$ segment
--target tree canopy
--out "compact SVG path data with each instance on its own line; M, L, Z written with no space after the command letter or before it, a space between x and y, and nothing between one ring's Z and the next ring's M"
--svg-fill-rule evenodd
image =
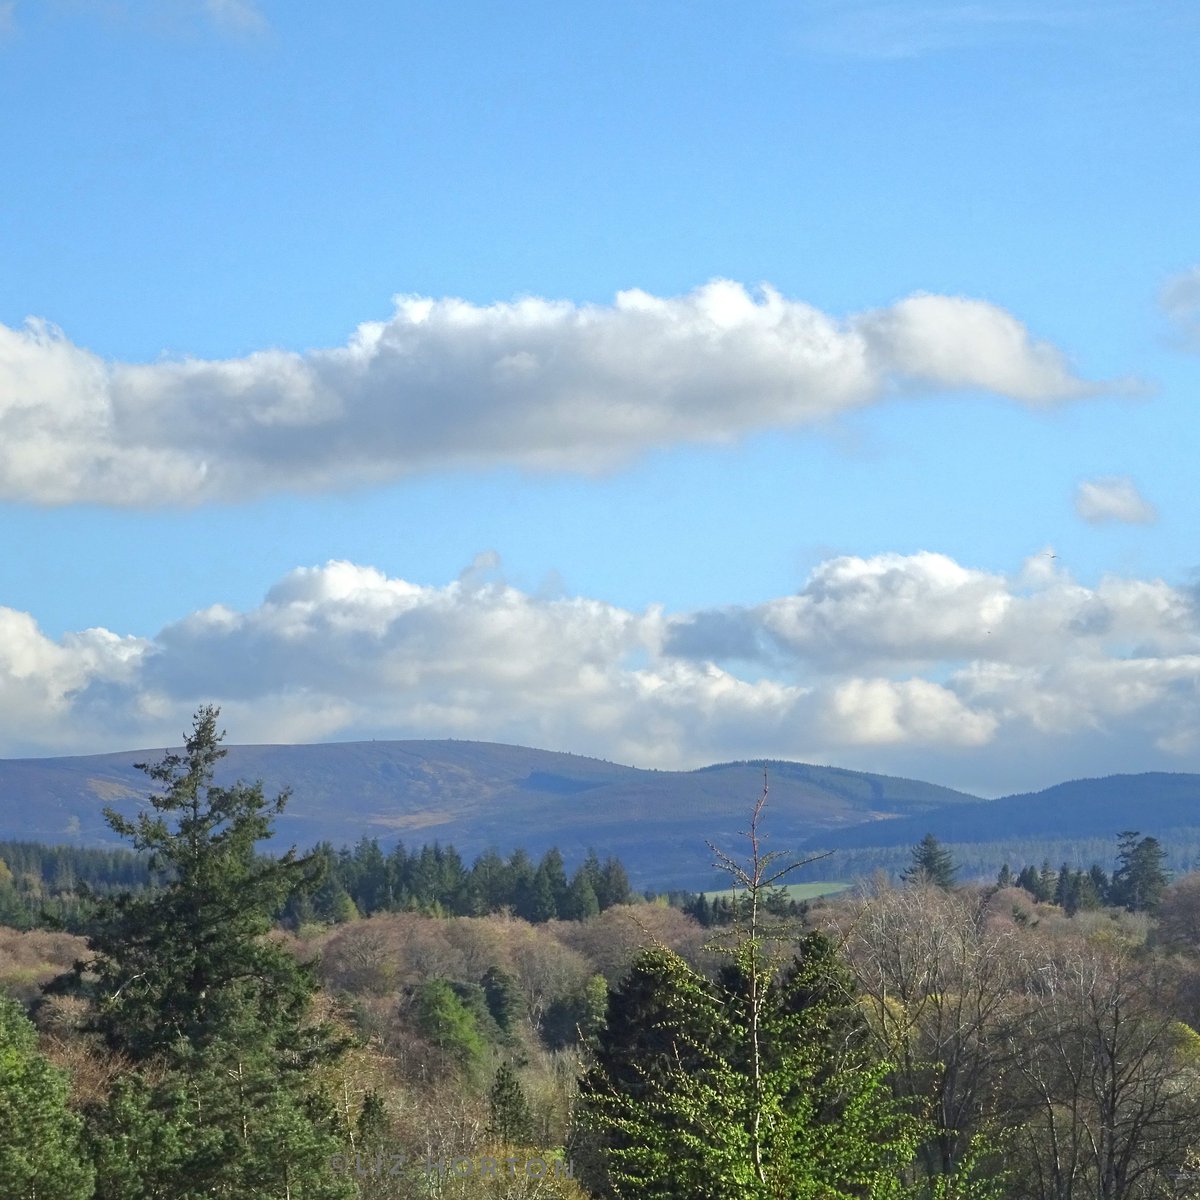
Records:
M932 833L927 833L922 840L912 848L912 865L902 873L902 878L907 882L927 882L947 890L955 885L956 870L951 853Z
M311 864L290 852L275 860L255 853L288 796L265 799L261 785L217 785L213 775L223 752L215 707L199 710L183 751L141 768L163 788L150 798L151 809L132 821L106 809L108 825L146 855L157 884L149 891L99 900L87 940L92 956L60 984L90 993L94 1003L93 1029L141 1071L113 1092L105 1112L96 1119L97 1200L139 1200L143 1197L286 1196L328 1200L347 1195L347 1182L328 1175L323 1165L336 1148L330 1115L312 1083L312 1068L335 1057L340 1047L326 1027L308 1018L317 984L313 972L266 935L290 894L313 884Z

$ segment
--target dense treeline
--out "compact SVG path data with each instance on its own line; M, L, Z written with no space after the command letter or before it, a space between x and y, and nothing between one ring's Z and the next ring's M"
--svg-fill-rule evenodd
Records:
M1027 864L1015 874L1005 863L996 877L998 888L1020 887L1040 902L1056 904L1070 917L1080 910L1093 910L1108 906L1122 907L1131 912L1153 912L1158 909L1169 882L1169 875L1165 867L1166 853L1155 837L1141 837L1138 831L1125 831L1119 835L1116 868L1111 876L1096 862L1088 870L1074 869L1065 861L1057 871L1045 859L1039 869Z
M51 846L19 841L0 841L0 923L17 928L32 928L49 922L70 929L80 929L88 909L87 895L105 896L121 892L136 892L149 885L150 869L143 858L126 849L101 850L58 845Z
M468 869L456 849L435 843L410 852L400 842L386 856L376 839L363 838L354 848L335 851L330 843L320 843L312 853L322 870L325 880L313 895L293 899L283 915L294 927L310 921L336 922L383 912L418 911L434 915L477 916L508 910L533 924L555 919L584 920L617 905L627 903L632 895L627 874L620 861L610 856L603 862L591 851L569 879L560 850L551 847L536 865L524 850L517 849L506 859L494 850L484 851Z
M553 847L535 864L522 849L503 859L495 850L482 853L469 869L453 846L433 844L409 851L401 842L385 855L377 839L363 838L352 850L321 842L309 855L323 882L310 894L291 896L279 917L293 927L310 922L337 923L382 912L417 911L433 915L476 916L508 910L533 923L556 919L583 920L632 898L628 875L620 861L611 856L602 861L591 851L568 878L562 854ZM25 929L47 925L78 931L87 924L92 899L147 888L152 873L145 858L125 849L101 850L0 841L0 924Z
M1040 864L1048 860L1054 867L1066 861L1075 869L1090 867L1093 862L1101 864L1110 875L1115 866L1113 836L1055 837L1016 836L993 842L949 842L962 883L993 881L1003 864ZM843 880L870 878L878 870L896 877L909 865L911 843L881 847L837 848L831 860L823 859L801 869L795 877L797 881L823 881L832 877ZM1200 870L1200 826L1156 830L1165 857L1163 866L1175 875ZM836 873L831 876L831 862L836 864Z
M1085 868L1093 863L1101 863L1110 873L1114 867L1114 845L1111 837L1063 838L1056 836L1017 836L1001 841L966 842L957 840L949 844L962 882L994 880L1003 863L1071 863L1073 869ZM908 864L910 845L837 848L833 856L838 880L867 879L880 870L897 877ZM1178 876L1200 869L1200 825L1181 828L1157 829L1157 835L1166 855L1164 866ZM797 872L797 882L826 880L830 877L830 860L821 860Z
M681 910L705 928L730 926L749 917L750 898L743 893L695 893L683 890L670 890L665 895L666 903ZM774 916L803 922L808 912L808 902L792 899L783 888L771 888L758 900L764 911Z

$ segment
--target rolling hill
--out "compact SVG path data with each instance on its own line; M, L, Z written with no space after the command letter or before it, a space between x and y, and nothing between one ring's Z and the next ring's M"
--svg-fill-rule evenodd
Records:
M520 846L536 856L556 844L571 864L591 848L621 857L637 887L719 887L706 841L739 853L749 812L762 787L763 762L722 763L690 771L645 770L564 753L482 742L429 740L229 747L219 780L262 780L269 794L291 787L292 799L277 826L276 845L351 844L366 836L413 845L436 840L455 845L469 861L488 846L506 853ZM783 850L832 849L838 853L806 871L801 878L843 879L882 866L893 871L906 864L908 848L928 832L961 849L971 874L992 874L1000 862L1071 858L1077 854L1102 858L1122 829L1133 828L1179 844L1200 842L1200 776L1159 773L1069 781L1037 793L986 800L924 782L777 760L766 764L770 785L769 846ZM0 761L0 838L94 846L119 845L102 819L104 804L132 813L152 790L134 762L160 760L161 749L92 756Z
M1034 793L1012 795L992 800L938 808L920 816L898 818L884 827L872 822L830 832L819 839L824 847L857 848L914 843L929 831L945 842L959 843L1003 841L1007 839L1113 837L1123 829L1150 831L1200 826L1200 774L1145 773L1068 781Z
M1040 791L936 809L917 816L899 817L886 823L871 822L815 834L806 845L835 851L830 861L838 863L841 876L866 875L879 868L894 873L910 864L910 848L928 832L950 847L963 880L994 877L1002 862L1016 867L1049 861L1056 868L1062 861L1079 868L1095 862L1109 870L1113 866L1119 833L1128 829L1156 837L1166 851L1168 868L1177 873L1200 869L1200 775L1155 772L1068 781Z
M230 747L218 780L262 779L269 794L290 786L293 797L277 826L277 844L307 847L320 840L349 845L366 835L389 845L398 837L408 844L437 840L455 845L468 859L491 845L506 853L520 845L535 855L556 844L571 862L591 848L621 857L637 886L706 886L714 879L706 839L735 850L762 785L763 763L725 763L685 772L644 770L568 754L488 743L432 740ZM92 756L0 761L0 837L95 846L116 844L101 815L106 803L125 813L134 812L152 789L133 763L161 759L161 749ZM769 830L773 846L785 849L863 822L894 821L977 802L976 797L926 783L827 767L777 761L768 765L771 794Z

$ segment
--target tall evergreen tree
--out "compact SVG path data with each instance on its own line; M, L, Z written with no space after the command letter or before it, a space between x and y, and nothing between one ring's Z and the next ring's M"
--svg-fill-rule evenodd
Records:
M1031 864L1022 868L1017 877L1017 885L1025 890L1036 900L1044 902L1050 899L1044 892L1039 872Z
M567 904L568 882L565 870L563 857L557 847L551 847L544 855L538 867L537 875L544 876L548 883L554 910L553 916L562 917L566 916Z
M512 903L512 890L511 875L507 865L495 849L489 848L477 857L470 873L469 884L472 914L477 915L499 912L504 906Z
M437 977L424 981L417 991L416 1008L418 1028L422 1035L441 1050L454 1065L468 1075L477 1074L486 1056L487 1047L474 1015L448 981Z
M573 877L566 896L565 918L572 920L585 921L599 914L599 903L592 883L588 876L580 870Z
M1169 876L1164 866L1166 855L1157 839L1151 837L1139 838L1138 831L1125 831L1120 834L1117 867L1113 875L1110 891L1110 902L1123 906L1132 912L1156 910L1169 883Z
M923 839L912 848L912 864L901 875L906 882L925 882L946 890L951 889L955 884L956 871L950 851L942 845L932 833L927 833Z
M515 1040L526 1010L526 1003L516 977L494 965L489 968L480 981L488 1011L503 1038L509 1041Z
M163 788L134 822L106 809L108 824L146 855L159 885L148 892L99 901L88 939L91 958L58 984L91 992L95 1003L94 1029L145 1072L118 1091L97 1124L98 1200L232 1196L330 1198L346 1195L348 1182L329 1175L324 1166L336 1148L331 1109L323 1105L312 1083L312 1068L335 1057L340 1047L327 1028L307 1020L316 983L313 971L265 936L292 893L313 885L312 864L289 853L276 860L255 853L288 796L267 801L260 785L217 786L214 768L224 754L215 707L199 710L183 751L143 769ZM122 1146L157 1143L162 1152L130 1156Z
M602 1145L611 1192L624 1200L737 1200L782 1195L839 1199L869 1195L880 1200L905 1194L899 1180L918 1147L918 1123L895 1102L886 1084L886 1065L873 1059L864 1016L826 938L813 933L789 970L767 989L755 1027L750 973L755 969L746 954L715 983L696 974L669 950L645 951L610 999L607 1024L597 1036L596 1064L582 1082L582 1121Z
M488 1131L504 1143L516 1146L526 1146L532 1144L534 1121L529 1102L513 1068L507 1063L501 1063L497 1069L489 1093L490 1118Z
M616 857L608 856L600 870L598 881L593 883L599 906L602 911L617 905L628 904L632 897L632 890L623 864Z

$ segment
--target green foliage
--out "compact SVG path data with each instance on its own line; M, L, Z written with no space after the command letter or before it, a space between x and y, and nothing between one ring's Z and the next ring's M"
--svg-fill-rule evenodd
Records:
M583 872L577 872L573 878L567 893L564 917L570 920L585 921L597 915L600 911L598 899L592 882Z
M1124 906L1130 912L1152 912L1157 910L1170 879L1164 867L1166 855L1159 842L1153 837L1140 838L1135 830L1120 833L1117 866L1111 884L1111 903Z
M365 1093L361 1109L356 1122L357 1133L361 1144L368 1147L384 1147L391 1133L391 1123L384 1098L377 1090L371 1089Z
M764 847L760 824L768 793L766 774L747 832L751 854L744 864L710 843L718 863L743 894L733 907L743 922L727 951L730 961L715 981L703 976L666 948L644 951L610 999L606 1023L596 1037L595 1064L581 1083L581 1120L605 1169L596 1181L622 1200L766 1200L773 1197L837 1200L866 1196L881 1200L907 1195L901 1181L925 1135L921 1122L893 1097L887 1080L891 1067L872 1052L872 1035L851 980L826 936L813 932L800 939L798 952L784 968L774 947L787 935L786 922L763 923L767 899L800 864Z
M82 1122L67 1107L68 1082L38 1051L35 1031L18 1002L0 993L0 1194L7 1200L87 1200L92 1196L93 1173L81 1146Z
M319 1200L344 1200L351 1192L348 1181L328 1174L327 1163L338 1147L331 1111L316 1098L284 1084L268 1056L213 1054L200 1055L189 1069L175 1069L160 1077L135 1076L121 1084L94 1122L93 1137L97 1167L96 1200L205 1200L211 1196Z
M865 1019L828 939L813 933L787 971L758 997L762 978L753 942L743 943L734 962L715 983L700 976L668 950L646 950L611 997L607 1024L597 1038L596 1064L582 1082L582 1119L604 1147L609 1185L616 1196L652 1200L699 1200L706 1197L886 1197L902 1195L899 1180L919 1144L918 1122L893 1099L887 1084L887 1064L873 1059Z
M528 1146L533 1142L533 1116L528 1100L515 1072L508 1063L503 1063L497 1068L489 1094L490 1117L488 1133L507 1145Z
M144 861L128 851L87 849L71 846L47 846L26 842L0 842L0 924L20 929L47 927L77 932L85 926L93 897L146 888L150 873Z
M232 1196L330 1198L346 1195L348 1182L327 1177L323 1163L336 1149L331 1110L314 1090L311 1069L336 1057L341 1047L324 1026L307 1021L316 982L312 971L266 935L290 895L315 883L312 865L290 853L277 860L258 857L255 844L269 836L272 816L283 810L286 794L269 803L258 785L216 786L214 768L223 754L214 707L199 710L183 754L169 754L158 764L142 768L164 787L135 823L107 811L108 823L146 855L159 885L149 892L99 900L88 937L92 957L57 986L91 993L96 1004L92 1027L142 1072L114 1093L94 1123L99 1200Z
M535 868L527 853L517 849L506 861L494 849L483 852L468 871L455 848L434 843L409 853L400 842L385 858L376 839L362 838L354 848L336 851L327 841L316 846L311 857L320 865L324 880L310 900L300 896L289 903L283 918L294 928L313 919L335 924L384 911L418 911L431 915L483 915L509 909L534 924L556 919L585 920L614 904L629 902L630 890L624 868L613 858L602 865L591 853L568 883L561 853L552 846Z
M912 848L912 862L910 867L902 873L902 878L908 882L928 882L940 888L948 890L954 886L956 871L950 851L942 845L932 833L927 833L922 840Z
M352 848L335 849L328 841L319 842L305 858L314 887L291 892L277 917L294 930L311 923L340 924L380 912L417 911L431 915L483 915L510 909L534 923L555 919L586 920L614 904L629 902L630 890L624 868L614 858L601 865L592 853L568 883L561 854L555 847L547 851L536 869L525 852L517 851L506 861L493 850L482 853L468 871L454 846L428 845L410 853L400 843L385 857L377 839L364 837ZM0 923L22 929L46 926L80 933L89 927L95 900L147 890L153 879L146 855L122 850L98 850L20 842L0 842ZM137 829L134 822L123 822L127 829ZM153 881L164 882L160 871Z
M270 817L283 809L286 794L269 803L258 786L217 787L213 782L214 767L222 755L214 708L200 711L184 755L170 754L159 764L144 769L165 788L151 799L154 815L143 812L133 823L108 810L109 825L146 854L161 883L152 891L99 901L87 935L98 1010L96 1024L111 1046L138 1061L182 1050L189 1054L228 1038L230 1030L265 1031L292 1041L316 984L311 972L266 936L289 894L312 883L310 864L290 853L278 860L259 858L254 846L270 834Z
M557 997L548 1004L541 1026L542 1037L551 1048L561 1048L582 1042L590 1043L604 1023L608 997L607 985L603 975L597 974L590 977L583 986L565 995Z
M487 1057L487 1045L481 1034L475 1017L447 980L436 978L425 981L419 988L416 999L417 1025L422 1036L443 1051L456 1066L469 1074L475 1074Z
M491 966L480 981L488 1011L504 1040L511 1041L515 1039L526 1012L526 1003L517 980L514 976L496 966Z

